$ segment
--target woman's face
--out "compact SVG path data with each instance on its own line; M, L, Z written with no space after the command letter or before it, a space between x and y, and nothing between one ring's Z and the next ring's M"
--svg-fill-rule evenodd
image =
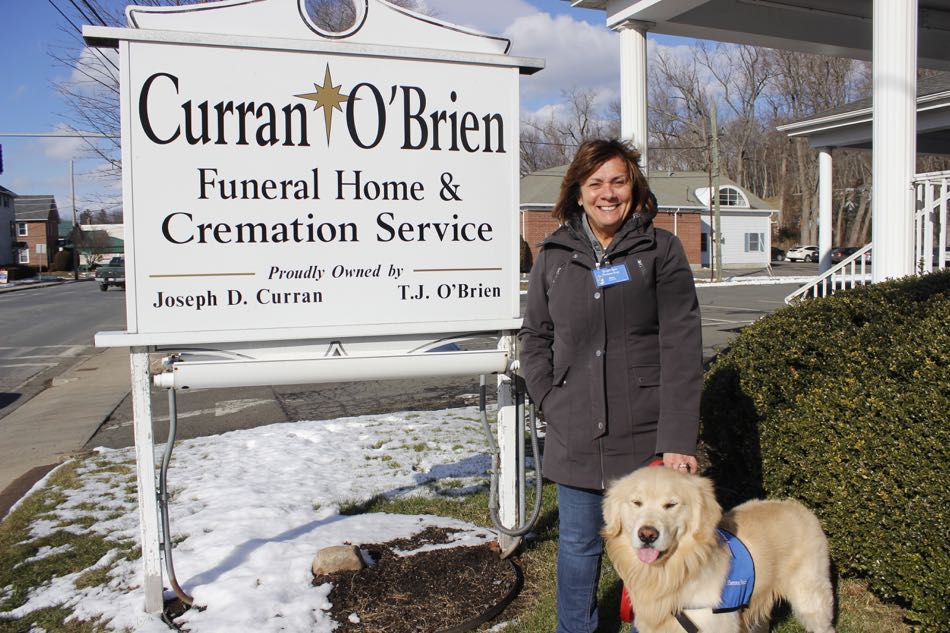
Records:
M614 157L603 163L581 183L579 203L584 209L592 229L597 237L602 239L611 239L627 217L631 210L632 184L626 162L621 157Z

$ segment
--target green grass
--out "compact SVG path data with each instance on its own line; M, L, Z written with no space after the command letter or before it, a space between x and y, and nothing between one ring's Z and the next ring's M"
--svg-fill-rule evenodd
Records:
M97 622L67 620L71 615L71 610L61 607L55 607L33 611L28 618L6 621L0 619L0 633L32 633L33 631L44 630L50 633L102 633L107 630L103 623Z
M9 611L26 603L32 590L68 574L78 574L73 583L77 589L98 586L108 581L111 569L122 559L135 559L141 556L139 548L132 542L115 542L84 529L77 533L64 529L87 528L96 522L91 516L81 514L71 521L58 520L52 512L67 501L67 491L79 488L82 468L97 474L106 471L120 477L124 470L107 467L97 471L98 463L75 461L58 468L50 477L46 486L26 499L0 523L0 588L7 588L0 595L0 611ZM27 632L35 630L68 633L94 633L106 630L102 622L65 621L72 611L60 605L34 611L17 620L0 620L0 633ZM31 535L30 526L40 520L56 522L53 530L35 538ZM104 508L85 501L69 509L81 513L101 513ZM42 548L62 548L55 553L35 558ZM99 566L95 566L111 551L112 557Z

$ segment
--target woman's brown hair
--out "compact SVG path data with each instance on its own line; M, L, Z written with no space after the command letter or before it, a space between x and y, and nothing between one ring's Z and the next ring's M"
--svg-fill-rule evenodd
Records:
M574 216L584 212L579 204L581 184L602 165L613 158L620 158L627 164L629 176L632 184L632 208L634 213L641 213L646 210L651 216L655 213L656 202L650 191L647 181L639 167L640 152L624 141L613 139L598 139L582 142L563 179L558 199L551 214L562 224L567 223Z

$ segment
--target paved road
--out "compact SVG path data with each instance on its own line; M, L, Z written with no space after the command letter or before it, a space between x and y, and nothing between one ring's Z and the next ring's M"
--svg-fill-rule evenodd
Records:
M118 291L100 292L95 282L79 282L0 293L0 309L5 327L0 330L0 419L50 385L51 380L67 369L100 352L93 347L93 336L99 330L125 330L124 292Z
M718 353L727 348L734 337L746 326L758 319L784 306L784 297L798 288L799 284L699 287L697 291L701 307L703 327L704 360L708 362Z

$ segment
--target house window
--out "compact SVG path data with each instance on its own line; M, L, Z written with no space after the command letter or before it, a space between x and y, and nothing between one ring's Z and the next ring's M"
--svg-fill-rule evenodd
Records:
M708 237L709 237L707 233L701 233L700 239L701 241L701 251L704 252L708 251Z
M18 258L18 264L29 264L30 260L29 249L25 248L19 249Z
M27 223L23 222L17 222L17 236L27 236L28 234Z
M745 252L764 252L764 233L745 233Z
M750 207L749 203L741 191L734 187L728 186L721 186L719 192L719 201L721 206L740 207Z

